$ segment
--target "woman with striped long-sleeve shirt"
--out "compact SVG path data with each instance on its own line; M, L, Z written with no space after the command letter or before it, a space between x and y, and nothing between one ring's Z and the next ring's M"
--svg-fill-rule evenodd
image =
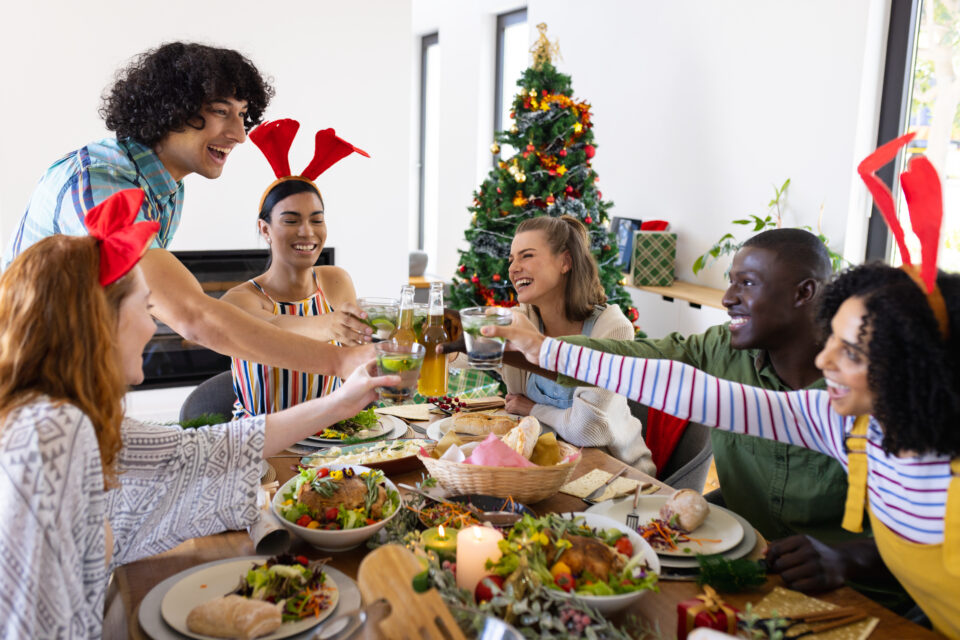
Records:
M884 265L867 265L847 271L826 289L819 316L830 336L817 359L829 389L778 393L721 380L687 365L671 361L627 357L595 351L546 338L516 321L514 326L484 331L504 336L531 361L544 368L619 393L682 418L741 433L798 444L833 456L848 470L850 486L843 526L854 531L861 527L865 503L883 560L930 618L937 630L952 638L960 638L960 466L960 377L955 365L960 359L960 275L939 273L936 284L944 302L941 314L934 313L923 291L905 271Z

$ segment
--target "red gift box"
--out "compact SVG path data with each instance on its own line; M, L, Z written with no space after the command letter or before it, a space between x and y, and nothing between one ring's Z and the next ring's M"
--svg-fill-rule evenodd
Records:
M677 606L678 616L677 636L678 640L685 640L689 632L698 627L710 628L731 634L735 634L738 625L737 610L723 602L712 587L705 585L703 594L693 599L680 602Z

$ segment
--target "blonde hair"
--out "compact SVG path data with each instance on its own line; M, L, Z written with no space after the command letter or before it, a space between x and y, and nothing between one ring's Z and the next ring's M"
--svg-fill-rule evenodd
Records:
M56 235L44 239L24 251L0 277L0 431L13 411L45 394L58 403L70 403L82 411L92 422L98 440L105 481L109 487L115 479L115 458L121 447L121 425L123 417L123 399L127 386L120 365L116 337L120 302L132 291L132 279L129 274L105 288L99 284L99 247L96 238Z
M530 231L542 231L553 254L557 255L568 252L571 262L571 268L566 276L564 313L568 320L581 321L589 317L595 306L605 304L607 297L599 278L599 269L591 252L587 228L577 219L568 215L553 217L544 215L528 219L519 224L514 234Z

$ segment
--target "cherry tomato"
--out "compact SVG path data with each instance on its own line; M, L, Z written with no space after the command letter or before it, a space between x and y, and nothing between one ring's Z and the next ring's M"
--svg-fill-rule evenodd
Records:
M627 536L623 536L616 541L614 546L617 551L627 556L628 557L632 557L634 552L632 543L630 541Z
M575 584L575 580L571 573L559 573L555 575L555 584L563 590L567 592L573 591Z
M309 559L302 555L298 555L295 559L299 563L305 566L309 566Z
M328 507L324 512L324 518L328 521L332 521L330 522L336 521L339 511L338 507Z
M476 586L474 596L476 602L489 601L493 598L493 590L485 583L488 581L494 584L500 589L502 590L504 583L504 578L496 575L488 575L481 580Z
M330 471L326 468L320 468L316 474L316 478L323 478L329 475Z
M372 518L366 518L365 521L366 525L372 525L376 523L378 521Z
M323 526L323 529L328 530L338 530L340 529L340 525L336 522L330 522Z
M309 515L303 514L295 523L300 526L307 526L312 519Z

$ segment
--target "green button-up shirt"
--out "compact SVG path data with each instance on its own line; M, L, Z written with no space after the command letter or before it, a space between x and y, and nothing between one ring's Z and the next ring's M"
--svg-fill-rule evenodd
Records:
M768 539L773 540L799 533L808 534L828 543L862 537L870 534L853 534L840 528L848 488L846 475L838 462L823 454L797 446L751 436L712 430L711 435L718 476L727 507L744 517ZM702 334L685 337L677 333L655 340L643 339L632 342L609 340L594 340L581 336L563 337L564 341L602 351L638 357L668 359L687 363L714 376L776 391L791 390L776 374L765 352L760 350L739 350L731 347L728 324L713 326ZM809 388L824 388L825 384L821 378Z

